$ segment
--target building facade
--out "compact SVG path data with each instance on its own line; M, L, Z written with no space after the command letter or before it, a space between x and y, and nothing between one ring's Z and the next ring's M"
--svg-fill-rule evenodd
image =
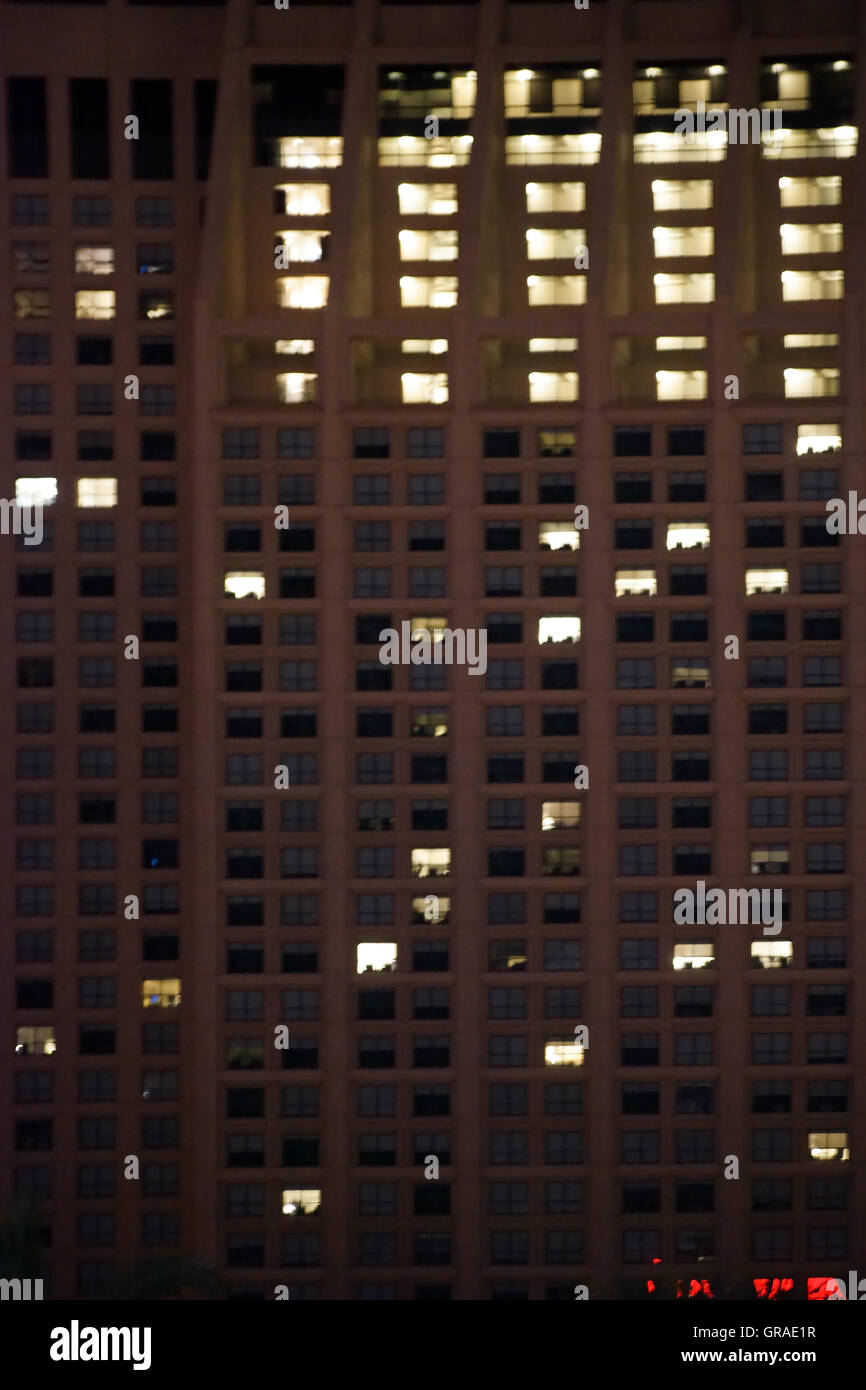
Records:
M46 1234L45 1283L54 1298L98 1298L148 1260L204 1260L229 1298L423 1299L628 1298L648 1289L762 1293L844 1273L864 1258L864 880L857 867L866 814L866 573L856 507L863 483L866 175L860 146L866 7L841 0L792 8L775 0L591 0L584 11L563 3L199 5L6 3L2 3L6 175L1 339L6 423L0 561L7 737L4 741L0 1205L39 1199ZM383 633L407 623L441 655L445 629L486 640L485 661L383 661ZM773 921L674 914L677 892L779 890Z

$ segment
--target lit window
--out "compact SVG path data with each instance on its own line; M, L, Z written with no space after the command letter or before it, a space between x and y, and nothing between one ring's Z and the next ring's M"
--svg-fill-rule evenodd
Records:
M675 970L709 968L714 964L715 958L713 943L674 943L672 965Z
M142 981L141 992L142 1007L150 1007L171 1008L179 1006L181 1001L181 983L179 978L170 978L166 979L146 979Z
M840 126L835 128L807 129L784 127L775 130L763 131L761 140L762 157L767 159L844 158L853 157L857 151L858 134L856 126Z
M667 550L702 548L708 547L710 543L710 529L707 523L700 521L685 521L674 523L669 523L667 529Z
M842 251L843 233L842 223L782 224L780 230L782 255L831 254Z
M322 230L300 230L296 231L283 231L276 234L276 242L281 243L283 254L281 259L285 262L315 262L324 258L329 233Z
M279 185L275 189L275 193L282 195L284 205L281 211L289 217L324 215L330 213L330 186L326 183L300 183Z
M58 482L56 477L20 477L15 479L15 502L20 506L44 506L53 504L57 500L58 490Z
M541 183L528 182L526 186L526 209L528 213L581 212L585 210L585 184L581 182Z
M580 1066L584 1064L585 1048L572 1039L554 1039L546 1041L544 1049L544 1066Z
M710 209L713 205L713 185L710 179L704 180L653 180L651 185L654 211L680 211L698 209Z
M531 69L507 70L504 75L504 103L506 116L510 119L530 117L534 120L578 114L584 110L584 75L595 76L597 70L589 69L583 76L576 70L555 76L543 70L537 73ZM543 98L541 102L535 99L536 88L540 85L543 89Z
M312 1215L320 1210L322 1199L322 1189L283 1189L281 1203L283 1215Z
M840 175L824 175L815 177L792 177L784 176L779 178L780 202L783 207L794 206L826 206L837 205L841 202L842 190L842 180Z
M527 246L527 259L532 260L540 260L564 258L574 263L577 250L587 246L586 232L582 229L556 229L528 228L525 234Z
M790 853L787 845L778 844L767 846L754 846L750 852L750 871L752 875L768 875L787 874L790 866Z
M789 367L784 369L785 398L808 397L821 397L838 396L840 389L840 370L836 368L797 368Z
M417 167L446 168L463 166L469 162L472 146L472 135L458 135L427 139L422 136L401 135L396 137L383 137L378 140L379 167Z
M413 920L417 922L448 923L450 911L450 897L436 895L429 897L416 897L412 899Z
M411 849L411 870L412 876L421 878L446 876L450 873L451 855L450 848L444 847Z
M658 586L656 573L655 569L634 570L624 569L617 569L615 573L615 597L621 597L630 595L639 596L655 596L658 592Z
M654 226L653 231L654 253L657 258L713 255L714 249L714 232L712 226Z
M529 352L534 353L571 352L578 350L578 338L529 338L528 343Z
M707 396L707 372L703 370L679 371L659 370L655 372L656 380L656 392L658 401L687 400L704 400Z
M839 335L835 333L819 334L798 334L790 333L783 336L783 342L785 349L806 349L832 347L839 347Z
M579 378L577 372L545 372L533 371L528 374L529 398L531 402L560 402L577 401L579 392Z
M15 1050L17 1054L29 1056L38 1055L53 1055L56 1051L56 1041L52 1025L32 1026L19 1026L16 1030L16 1043Z
M422 631L431 634L434 643L443 641L448 620L443 616L422 616L410 618L410 635Z
M539 618L538 623L538 644L557 643L567 642L572 643L580 641L581 623L579 617L565 616L548 616Z
M110 274L114 272L114 249L110 246L76 246L74 254L74 265L76 274Z
M449 396L447 373L401 373L402 401L407 404L425 403L438 405L447 403Z
M541 831L550 831L580 827L581 819L581 802L574 800L569 801L546 801L542 803L541 820Z
M599 163L602 138L600 133L589 132L577 134L549 135L530 134L505 137L506 165L586 165Z
M657 131L635 134L633 138L634 162L640 164L695 162L718 162L726 159L728 138L726 130L697 133L686 138L675 132L665 132Z
M543 276L527 276L528 302L532 306L569 305L581 305L586 302L587 286L586 277L581 275Z
M656 351L673 351L704 350L707 346L707 338L703 336L660 336L655 339Z
M51 313L51 298L50 291L38 289L20 289L14 291L13 299L14 307L14 315L16 319L49 318Z
M762 568L757 567L746 570L745 587L747 596L762 594L782 594L788 592L789 574L787 569L767 567Z
M797 426L797 452L798 456L836 452L840 451L842 447L842 439L841 430L838 424L808 424Z
M325 276L282 277L277 281L280 307L295 309L317 309L325 307L328 301L329 277Z
M448 216L458 213L457 185L452 183L442 184L415 184L401 183L398 187L399 212L402 216L425 215Z
M362 942L357 945L356 956L356 972L360 974L371 972L389 972L397 969L397 944L393 942Z
M687 273L683 274L657 273L653 276L656 304L705 303L713 302L715 294L715 276L711 273Z
M439 708L434 709L418 708L411 711L411 734L415 737L445 737L448 733L448 714L447 710Z
M418 307L449 308L457 305L458 291L458 278L454 276L438 276L434 277L416 276L401 276L400 281L401 303L402 307Z
M276 374L277 399L281 402L287 404L298 404L316 401L317 395L317 388L318 376L314 373L305 373L296 372Z
M81 508L96 508L113 507L117 505L117 479L112 477L99 477L95 478L78 478L76 493L76 505Z
M342 164L343 141L341 137L311 136L307 137L286 137L276 140L279 167L290 168L325 168L338 167Z
M264 574L260 572L226 572L224 580L224 593L238 599L249 598L259 599L265 597L266 588Z
M791 965L793 958L793 945L791 941L763 941L753 941L750 945L750 956L754 965L763 969L783 968Z
M401 350L403 354L430 354L434 355L443 354L448 351L448 339L442 338L438 339L406 339L401 341Z
M457 231L453 230L425 231L403 228L398 232L400 259L404 261L449 261L457 259L458 251Z
M538 541L539 549L555 551L560 550L576 551L579 547L579 532L575 530L574 526L564 521L539 522L538 529Z
M315 353L315 340L309 339L295 339L293 340L276 340L274 347L275 352L281 355L309 355Z
M836 1132L809 1132L808 1137L809 1156L813 1159L827 1161L827 1160L846 1161L850 1160L849 1138L848 1133L844 1131Z
M80 290L75 292L75 319L106 320L115 318L115 291Z

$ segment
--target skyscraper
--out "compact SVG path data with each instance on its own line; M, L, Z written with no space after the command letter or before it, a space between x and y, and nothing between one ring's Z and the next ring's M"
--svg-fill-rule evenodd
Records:
M664 1278L753 1293L756 1281L841 1275L862 1256L863 1197L864 897L858 835L866 825L866 568L856 512L863 479L864 302L863 5L831 0L817 9L720 0L432 3L39 4L7 0L0 6L7 162L2 340L7 379L1 553L6 648L4 774L0 1206L40 1199L51 1296L96 1298L149 1260L204 1260L227 1298L458 1300L627 1298ZM740 911L676 918L676 893L717 889ZM386 632L424 633L428 660L383 659ZM780 891L774 918L743 915L747 889Z

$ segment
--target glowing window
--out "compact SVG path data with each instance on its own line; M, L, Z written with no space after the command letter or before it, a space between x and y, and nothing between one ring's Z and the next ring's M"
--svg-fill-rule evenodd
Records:
M673 351L704 350L707 346L707 338L703 336L662 336L655 339L656 351Z
M412 737L442 737L448 735L448 711L443 708L416 708L411 711L410 728Z
M807 299L841 299L845 289L845 270L782 270L781 275L781 296L785 301Z
M654 253L657 258L671 257L708 256L714 253L714 230L712 226L654 226L653 231Z
M792 206L830 206L840 204L842 195L842 180L840 175L825 175L814 177L794 177L784 176L779 178L780 203L783 207Z
M447 403L449 397L448 378L447 373L401 373L402 401L407 404L424 403L439 405Z
M299 276L278 278L278 300L280 307L295 309L318 309L326 306L328 301L329 276Z
M789 941L761 941L752 941L750 945L750 954L752 962L755 966L766 969L783 968L791 966L793 958L793 943Z
M708 524L702 521L682 521L684 522L669 523L667 529L667 550L702 548L708 547L710 543L710 528Z
M276 185L275 192L282 195L285 204L281 210L288 217L325 215L330 213L330 186L326 183L299 183Z
M581 623L579 617L567 616L550 616L538 618L538 644L559 643L566 642L572 643L580 641Z
M810 397L808 398L838 396L840 389L840 370L836 368L799 368L787 367L783 371L785 394L785 398Z
M379 167L417 167L446 168L463 166L469 162L472 146L472 135L447 136L428 139L422 136L401 135L396 137L383 137L378 140Z
M114 272L114 248L110 246L76 246L74 253L74 266L76 274L110 274Z
M293 340L276 340L274 347L276 353L282 355L309 355L315 353L315 339L295 339Z
M283 1214L292 1216L299 1215L312 1215L320 1210L322 1199L322 1189L283 1189L281 1203Z
M53 1025L32 1026L28 1025L16 1028L16 1041L15 1052L19 1055L33 1056L38 1055L53 1055L56 1051L56 1042Z
M141 990L141 1001L143 1007L173 1008L179 1006L181 1001L181 983L179 978L168 978L166 979L146 979L142 981Z
M839 335L835 333L821 334L798 334L791 333L784 334L783 341L785 349L805 349L835 347L839 346Z
M826 1161L846 1161L850 1160L849 1135L844 1130L833 1132L809 1132L808 1137L809 1155L812 1159Z
M656 380L656 393L658 401L689 400L702 400L707 398L707 372L703 370L680 371L668 370L659 370L655 372Z
M410 617L410 635L418 631L430 633L434 642L441 642L447 625L447 619L443 616L434 616Z
M389 972L397 969L397 944L393 942L362 942L357 945L356 958L356 972L360 974L371 972Z
M835 452L841 451L842 443L841 428L836 424L808 424L798 426L797 435L797 456Z
M576 551L579 547L579 534L569 522L562 521L539 522L538 529L538 541L539 549L555 551L560 550Z
M444 338L437 339L407 339L401 341L401 350L403 354L445 354L448 350L448 340Z
M236 599L252 598L259 599L265 597L266 587L264 574L260 572L226 572L224 580L224 593Z
M20 477L15 479L15 502L20 506L45 506L53 504L57 500L58 490L58 481L56 477Z
M283 137L276 141L279 166L285 168L325 168L338 167L342 164L343 142L342 137L309 136L305 137Z
M841 251L843 242L843 228L841 223L811 224L785 224L780 225L781 249L783 255L834 254Z
M579 392L579 377L577 372L545 372L533 371L528 374L529 398L531 402L565 402L578 400Z
M449 261L457 259L458 251L458 235L456 230L427 231L403 228L398 233L400 257L404 261Z
M322 230L278 231L275 239L282 247L284 261L299 262L313 262L321 260L324 255L328 233Z
M782 594L788 592L789 574L787 568L763 567L753 567L746 571L745 584L746 596L761 594Z
M599 163L602 137L597 133L582 133L578 134L546 135L529 134L505 137L506 165L586 165Z
M644 596L655 596L658 592L657 576L655 569L617 569L615 573L615 597L621 597L629 595Z
M788 127L763 132L761 140L763 159L841 158L854 157L857 151L858 135L857 128L852 126L840 126L834 128L804 129Z
M543 276L527 276L528 302L532 306L569 305L581 305L585 303L587 291L586 277L581 275Z
M527 256L529 260L539 260L565 258L573 263L577 250L587 246L586 232L582 229L558 229L528 228L525 234L527 246Z
M713 204L713 188L712 179L704 180L653 180L651 185L654 211L679 211L711 208Z
M675 274L658 272L653 277L656 304L703 303L713 302L715 294L715 276L711 273L691 273Z
M790 866L790 853L787 845L775 844L774 845L756 846L750 850L750 871L752 875L786 874Z
M582 807L580 802L576 800L569 801L546 801L542 803L541 818L541 831L550 831L580 827Z
M553 1039L546 1041L544 1049L544 1066L580 1066L584 1064L585 1048L572 1039Z
M452 183L438 184L417 184L401 183L398 188L399 213L404 216L421 215L448 216L456 214L458 210L457 185Z
M674 944L672 963L674 970L693 969L711 968L715 960L714 946L710 943L683 942Z
M74 295L75 311L75 318L79 320L108 320L115 318L115 309L116 297L114 291L106 290L77 290Z
M421 878L446 876L450 873L451 855L450 847L434 847L432 848L412 848L410 852L411 856L411 870L412 876Z
M284 404L301 404L315 401L317 397L318 374L312 373L293 372L276 374L277 399Z
M401 276L400 281L401 303L402 307L418 307L449 308L457 305L458 295L458 278L454 276Z
M578 338L531 338L527 341L530 353L571 352L578 350Z
M698 133L686 138L675 132L663 132L657 131L634 134L633 139L634 163L641 164L695 162L718 162L726 159L728 139L726 130L714 131Z
M585 210L585 184L581 182L539 183L530 182L525 185L527 213L580 212Z
M450 915L450 898L445 896L431 895L431 897L416 897L412 899L413 921L418 922L425 921L435 923L447 923Z
M76 493L76 503L79 508L95 508L112 507L117 506L117 479L112 477L102 477L98 478L78 478Z
M14 309L14 315L16 319L46 318L51 315L51 295L49 290L33 289L19 289L14 291L13 299ZM87 315L76 315L83 318Z

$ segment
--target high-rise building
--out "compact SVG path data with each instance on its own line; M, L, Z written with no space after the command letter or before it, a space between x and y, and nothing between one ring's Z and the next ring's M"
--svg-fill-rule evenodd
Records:
M864 440L866 171L861 152L866 6L845 0L798 7L767 0L414 3L4 3L0 7L6 171L0 346L5 371L2 522L3 668L0 1211L38 1198L51 1296L85 1299L119 1288L151 1260L204 1260L228 1298L459 1300L625 1298L653 1284L758 1293L863 1266L865 1111L857 1100L866 1062L866 882L857 870L866 820L866 605Z

